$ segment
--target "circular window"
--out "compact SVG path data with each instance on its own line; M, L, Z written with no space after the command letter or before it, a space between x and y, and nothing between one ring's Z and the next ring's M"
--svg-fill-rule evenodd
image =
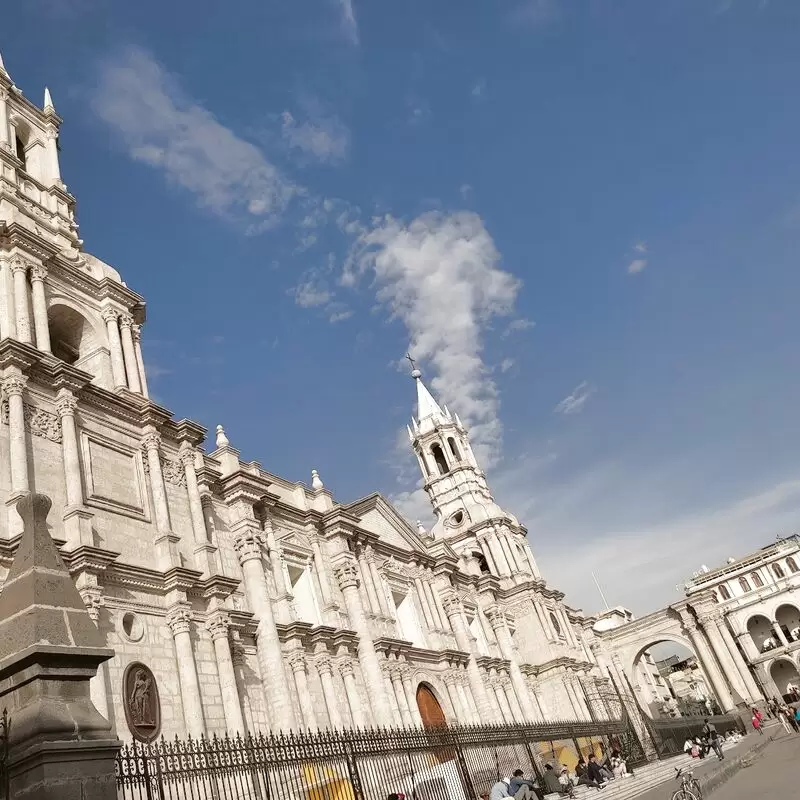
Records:
M459 511L452 515L452 520L454 524L458 525L462 523L464 518L464 515L462 511Z
M130 641L135 642L140 641L144 634L144 624L139 616L132 612L126 612L122 618L122 630L124 637Z

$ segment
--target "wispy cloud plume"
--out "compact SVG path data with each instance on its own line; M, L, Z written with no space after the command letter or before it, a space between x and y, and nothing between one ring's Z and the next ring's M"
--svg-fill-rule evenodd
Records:
M281 117L281 131L283 140L290 149L295 150L310 158L322 163L332 163L344 160L348 151L350 139L349 130L336 116L317 116L299 123L291 112L285 111Z
M645 257L648 251L646 243L639 241L632 247L635 255L629 262L627 268L628 274L633 275L640 273L648 266L648 258Z
M571 415L580 413L589 399L595 393L595 387L584 380L574 388L570 394L565 397L558 403L554 409L556 413Z
M188 97L175 79L146 50L130 48L101 65L98 83L91 95L92 108L99 118L117 134L131 157L161 171L168 180L192 194L200 206L219 216L245 223L252 231L276 224L292 198L303 192L265 157L257 147L241 138L217 120L211 112Z
M430 211L407 224L390 216L379 219L359 237L349 257L343 280L351 285L366 272L374 276L378 299L408 330L411 349L417 358L433 367L436 376L432 382L433 389L445 402L458 409L460 415L471 428L473 443L486 467L496 463L500 455L502 428L498 415L498 399L496 387L482 358L483 336L491 319L511 313L520 285L514 276L500 268L500 255L480 216L469 212L446 214Z
M357 46L360 39L359 28L354 5L354 0L332 0L339 14L341 31L345 37L352 45Z

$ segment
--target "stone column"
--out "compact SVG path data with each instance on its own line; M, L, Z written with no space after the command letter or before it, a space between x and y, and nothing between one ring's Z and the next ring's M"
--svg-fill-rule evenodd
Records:
M30 273L34 322L37 349L47 352L51 351L46 299L44 282L47 275L47 268L41 265L33 264Z
M277 621L286 625L294 619L294 615L292 603L292 596L287 575L284 570L284 564L282 552L276 538L271 521L267 516L264 522L264 534L266 538L268 557L276 592L276 612Z
M205 734L205 725L203 716L202 703L193 648L190 633L191 611L186 605L178 604L168 609L166 621L172 633L175 645L182 703L187 734L196 739Z
M121 343L123 355L123 360L127 377L127 384L131 391L137 393L141 393L141 385L139 377L139 371L133 339L132 330L134 324L133 317L129 314L122 314L119 318L119 323L121 335Z
M749 667L747 662L736 643L734 636L728 628L723 617L720 627L722 633L723 639L728 647L735 664L748 690L748 693L751 699L760 701L762 698L762 692ZM736 635L736 639L743 643L741 636L745 636L752 646L752 641L748 633L740 635Z
M492 553L500 575L503 576L508 576L512 573L508 564L499 541L496 531L492 530L487 535L486 539Z
M146 377L146 371L144 365L141 344L141 327L138 325L132 325L132 335L134 344L135 356L141 387L141 392L145 398L149 398L149 394Z
M737 651L734 655L735 646L732 640L724 635L723 629L727 630L721 613L716 613L703 623L713 650L721 665L731 687L740 697L744 701L760 699L758 695L752 696L739 670L736 662L741 660Z
M400 665L394 664L390 670L390 678L393 690L396 697L402 720L404 726L409 727L413 726L414 722L403 684Z
M446 630L449 628L448 619L438 594L433 585L433 577L431 572L428 580L424 585L428 592L431 605L434 616L438 621L440 630Z
M461 602L454 592L449 592L444 599L444 606L454 633L458 649L469 654L467 669L469 681L481 718L488 721L494 717L487 692L477 661L473 639L469 633Z
M8 338L17 339L15 314L13 304L13 292L12 277L10 269L10 263L8 258L0 256L0 338Z
M374 585L377 596L380 612L390 618L394 616L389 606L387 594L384 588L384 583L374 560L374 553L370 553L367 558L367 562L371 575L372 581Z
M462 708L460 698L457 691L455 683L455 677L450 673L444 673L443 680L449 701L452 708L455 719L458 724L462 724L465 722L464 709Z
M512 573L515 574L522 571L522 565L519 564L517 559L515 550L504 532L501 532L498 536L501 548Z
M526 681L520 669L505 613L497 606L487 610L488 617L496 636L502 657L509 662L509 674L523 719L533 719L533 704L529 694Z
M703 633L693 620L684 618L683 622L692 645L718 699L720 705L725 713L733 710L734 704L724 679L717 665L712 651L705 639Z
M334 570L342 592L351 627L355 630L359 637L358 650L359 660L366 685L370 694L377 724L390 726L392 723L391 711L385 691L382 673L367 619L364 613L358 588L358 571L355 559L349 554L334 564Z
M296 727L296 721L283 660L281 643L277 631L271 600L269 596L262 561L262 547L255 519L241 518L232 528L235 549L241 565L250 608L258 620L256 644L262 683L265 689L274 729L287 731Z
M107 664L105 663L98 666L97 674L90 679L90 696L93 704L103 717L110 720L107 688L106 684ZM91 620L99 630L100 609L104 604L102 591L98 585L84 587L79 591ZM101 635L104 640L105 636Z
M145 426L142 444L147 460L153 504L153 509L157 531L155 542L156 557L160 569L165 570L178 565L179 560L176 547L177 537L172 531L167 497L160 456L161 437L153 426Z
M565 676L564 685L577 720L581 720L585 718L586 714L586 710L583 706L578 695L576 687L571 677L572 676Z
M201 570L204 579L216 572L216 565L214 555L215 548L208 540L204 514L195 465L196 454L193 447L186 440L180 445L179 456L184 469L190 514L195 545L194 550L195 561L197 568Z
M510 708L513 722L520 723L525 722L523 711L515 701L516 701L514 690L512 685L508 677L503 677L500 682L507 703Z
M351 715L353 726L357 728L364 728L366 725L366 719L356 683L353 664L349 659L339 663L339 669L342 676L349 708Z
M418 578L414 578L414 584L417 595L419 599L426 625L431 630L438 627L437 623L434 620L430 607L428 598L423 586L421 579L417 577Z
M8 372L4 377L2 382L4 395L8 403L9 453L11 488L12 494L28 492L30 488L27 463L27 440L25 424L24 399L23 395L28 379L19 372Z
M376 588L373 581L373 576L363 548L359 548L357 555L357 562L363 584L366 591L371 612L376 615L381 613L381 607L379 603Z
M406 699L406 703L410 711L413 725L420 726L422 725L421 715L416 700L416 696L412 682L411 669L407 664L402 664L400 672L402 684Z
M506 695L499 678L495 678L492 683L492 687L494 691L501 714L501 724L514 724L514 718Z
M63 388L58 391L55 407L61 421L62 435L62 453L66 494L66 506L63 516L65 535L71 549L83 545L93 546L94 540L91 525L92 514L84 506L82 478L75 414L78 402L70 390Z
M461 703L461 707L465 710L464 724L470 724L476 722L473 709L469 702L467 689L463 682L462 676L456 676L456 689Z
M772 623L772 628L775 634L783 647L788 647L789 643L785 635L778 622L776 621Z
M208 620L207 625L213 644L216 658L223 708L227 732L232 736L236 734L245 735L245 729L229 637L229 631L230 621L226 613L217 610Z
M53 125L49 125L45 131L45 146L44 146L47 175L47 181L43 181L51 186L61 184L61 179L58 152L58 129Z
M341 730L344 726L337 699L335 685L333 679L333 664L330 655L326 653L317 656L315 662L322 686L330 727L332 730Z
M24 343L31 343L32 339L29 312L27 271L31 264L24 258L18 255L13 255L10 261L10 267L12 272L17 339Z
M556 641L557 637L554 632L552 626L547 610L543 605L541 599L538 595L534 595L532 602L543 631L547 639L552 642Z
M310 730L316 730L318 726L314 709L314 702L309 690L306 668L306 657L303 650L296 649L290 652L287 659L293 674L297 695L305 727Z
M119 314L114 308L106 308L102 313L102 317L106 324L109 343L113 383L115 388L127 388L124 359L120 335L119 324Z
M9 129L7 105L8 96L8 92L4 87L0 86L0 148L10 152L11 148L9 138Z

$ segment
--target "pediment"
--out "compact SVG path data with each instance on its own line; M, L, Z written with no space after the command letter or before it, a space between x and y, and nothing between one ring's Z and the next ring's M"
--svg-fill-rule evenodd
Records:
M414 528L382 495L375 493L353 503L345 507L347 511L359 518L359 526L377 535L381 541L401 549L413 552L426 553L428 548Z

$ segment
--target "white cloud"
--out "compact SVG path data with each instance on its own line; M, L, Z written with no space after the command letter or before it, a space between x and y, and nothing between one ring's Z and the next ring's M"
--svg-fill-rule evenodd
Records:
M561 400L556 406L554 412L568 415L580 413L583 409L586 403L595 391L595 388L584 380L574 388L571 393Z
M348 309L336 307L335 310L330 310L329 317L329 321L332 323L337 323L348 319L352 317L354 312Z
M635 244L633 248L635 252L642 253L646 253L648 250L647 246L645 242L640 241Z
M502 360L499 366L501 372L504 373L511 369L514 365L514 360L510 358L506 358Z
M299 123L288 110L281 115L281 129L284 142L292 149L298 150L304 154L320 162L336 162L344 160L347 154L350 139L348 130L337 117L318 117Z
M485 99L486 95L486 90L487 86L485 78L480 78L473 86L471 90L471 94L473 98L477 101L481 101Z
M121 139L131 157L163 172L167 179L193 194L199 205L222 217L245 222L253 231L276 223L292 199L303 191L269 162L261 151L218 121L210 111L190 99L177 83L149 53L137 48L129 48L101 66L97 87L91 92L91 103L94 111Z
M517 318L510 322L503 333L503 336L506 337L513 333L527 330L534 327L536 323L534 321L524 318Z
M360 275L368 272L374 275L378 302L406 326L410 339L410 349L421 362L431 366L436 376L431 382L433 391L458 412L471 429L471 436L479 457L487 467L496 462L500 456L502 428L498 415L497 390L482 359L482 338L492 317L510 315L520 284L517 278L499 268L500 256L479 215L463 211L447 215L430 211L407 224L390 216L375 220L372 228L362 233L351 251L343 277L345 284L353 284Z
M640 273L646 268L648 264L648 259L638 258L630 261L627 267L627 272L632 275Z
M459 192L463 200L467 200L471 195L473 191L473 187L467 183L463 183L459 188Z
M332 298L331 292L327 290L324 285L318 282L313 278L309 278L300 284L291 291L297 305L303 308L310 308L323 306L329 303Z
M359 29L354 6L354 0L332 0L337 8L340 19L340 27L343 34L350 43L354 46L359 45Z

